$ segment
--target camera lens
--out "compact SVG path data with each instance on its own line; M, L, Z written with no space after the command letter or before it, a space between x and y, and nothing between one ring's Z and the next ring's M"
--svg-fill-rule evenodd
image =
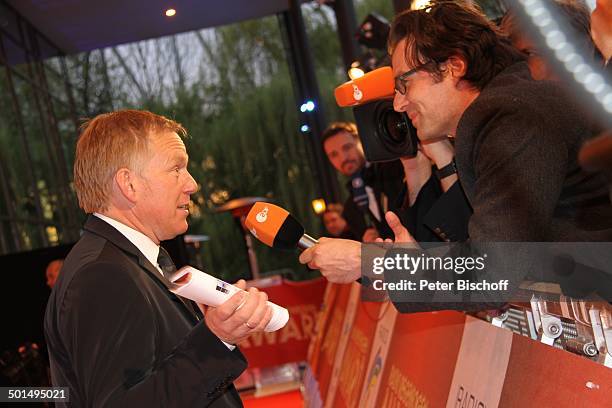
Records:
M408 129L406 124L401 114L396 112L392 109L386 109L382 114L382 119L379 123L382 128L381 130L383 134L389 138L393 143L397 143L399 144L404 142L406 138Z
M412 157L416 155L418 142L415 130L406 114L393 111L393 101L388 99L363 104L354 108L355 117L367 161L374 162L390 161L402 157Z

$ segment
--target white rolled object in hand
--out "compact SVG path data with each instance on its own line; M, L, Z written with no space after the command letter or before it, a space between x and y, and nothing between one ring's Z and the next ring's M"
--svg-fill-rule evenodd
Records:
M241 289L190 266L185 266L174 273L171 280L173 284L171 291L176 294L202 304L210 306L216 307L228 300L233 294L241 290ZM287 309L268 301L267 303L272 309L272 318L264 330L268 332L273 332L285 326L289 318L289 313Z

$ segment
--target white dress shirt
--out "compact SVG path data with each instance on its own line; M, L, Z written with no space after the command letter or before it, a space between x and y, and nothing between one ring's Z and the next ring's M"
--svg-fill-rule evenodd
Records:
M148 261L155 266L159 273L163 276L162 270L158 264L157 260L159 253L159 245L155 244L149 237L142 233L116 220L104 215L98 213L94 213L95 216L106 222L116 229L141 251Z
M141 251L146 258L158 271L163 278L163 273L157 261L158 256L159 254L160 246L154 243L148 236L120 222L107 216L97 213L92 214L106 222L116 229ZM236 346L225 342L221 340L230 350L234 350Z

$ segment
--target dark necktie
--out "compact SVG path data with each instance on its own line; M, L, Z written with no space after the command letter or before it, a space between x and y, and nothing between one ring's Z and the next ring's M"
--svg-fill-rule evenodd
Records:
M168 253L164 248L160 246L158 255L157 260L159 266L162 271L165 278L171 281L172 276L177 270L176 266Z
M168 253L164 248L160 246L157 261L159 265L160 269L162 269L163 274L166 279L171 281L171 277L177 270L177 269L172 259ZM199 321L201 317L201 313L196 304L192 301L176 294L175 294L186 306L192 313L194 313Z

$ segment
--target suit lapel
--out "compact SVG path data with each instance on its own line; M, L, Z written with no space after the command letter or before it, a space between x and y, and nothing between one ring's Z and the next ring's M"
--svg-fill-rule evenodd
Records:
M123 251L127 253L136 259L139 265L156 284L162 288L164 293L173 301L185 316L189 320L195 324L202 318L202 314L194 303L189 300L181 297L175 294L170 291L170 284L135 245L116 229L106 222L91 214L85 223L84 230L94 234L100 236Z
M140 254L138 258L139 265L159 284L164 286L168 295L177 305L180 309L187 312L192 321L195 317L195 322L199 321L202 317L201 313L194 302L179 295L177 295L170 291L170 282L164 277L160 273L149 261L144 255Z

